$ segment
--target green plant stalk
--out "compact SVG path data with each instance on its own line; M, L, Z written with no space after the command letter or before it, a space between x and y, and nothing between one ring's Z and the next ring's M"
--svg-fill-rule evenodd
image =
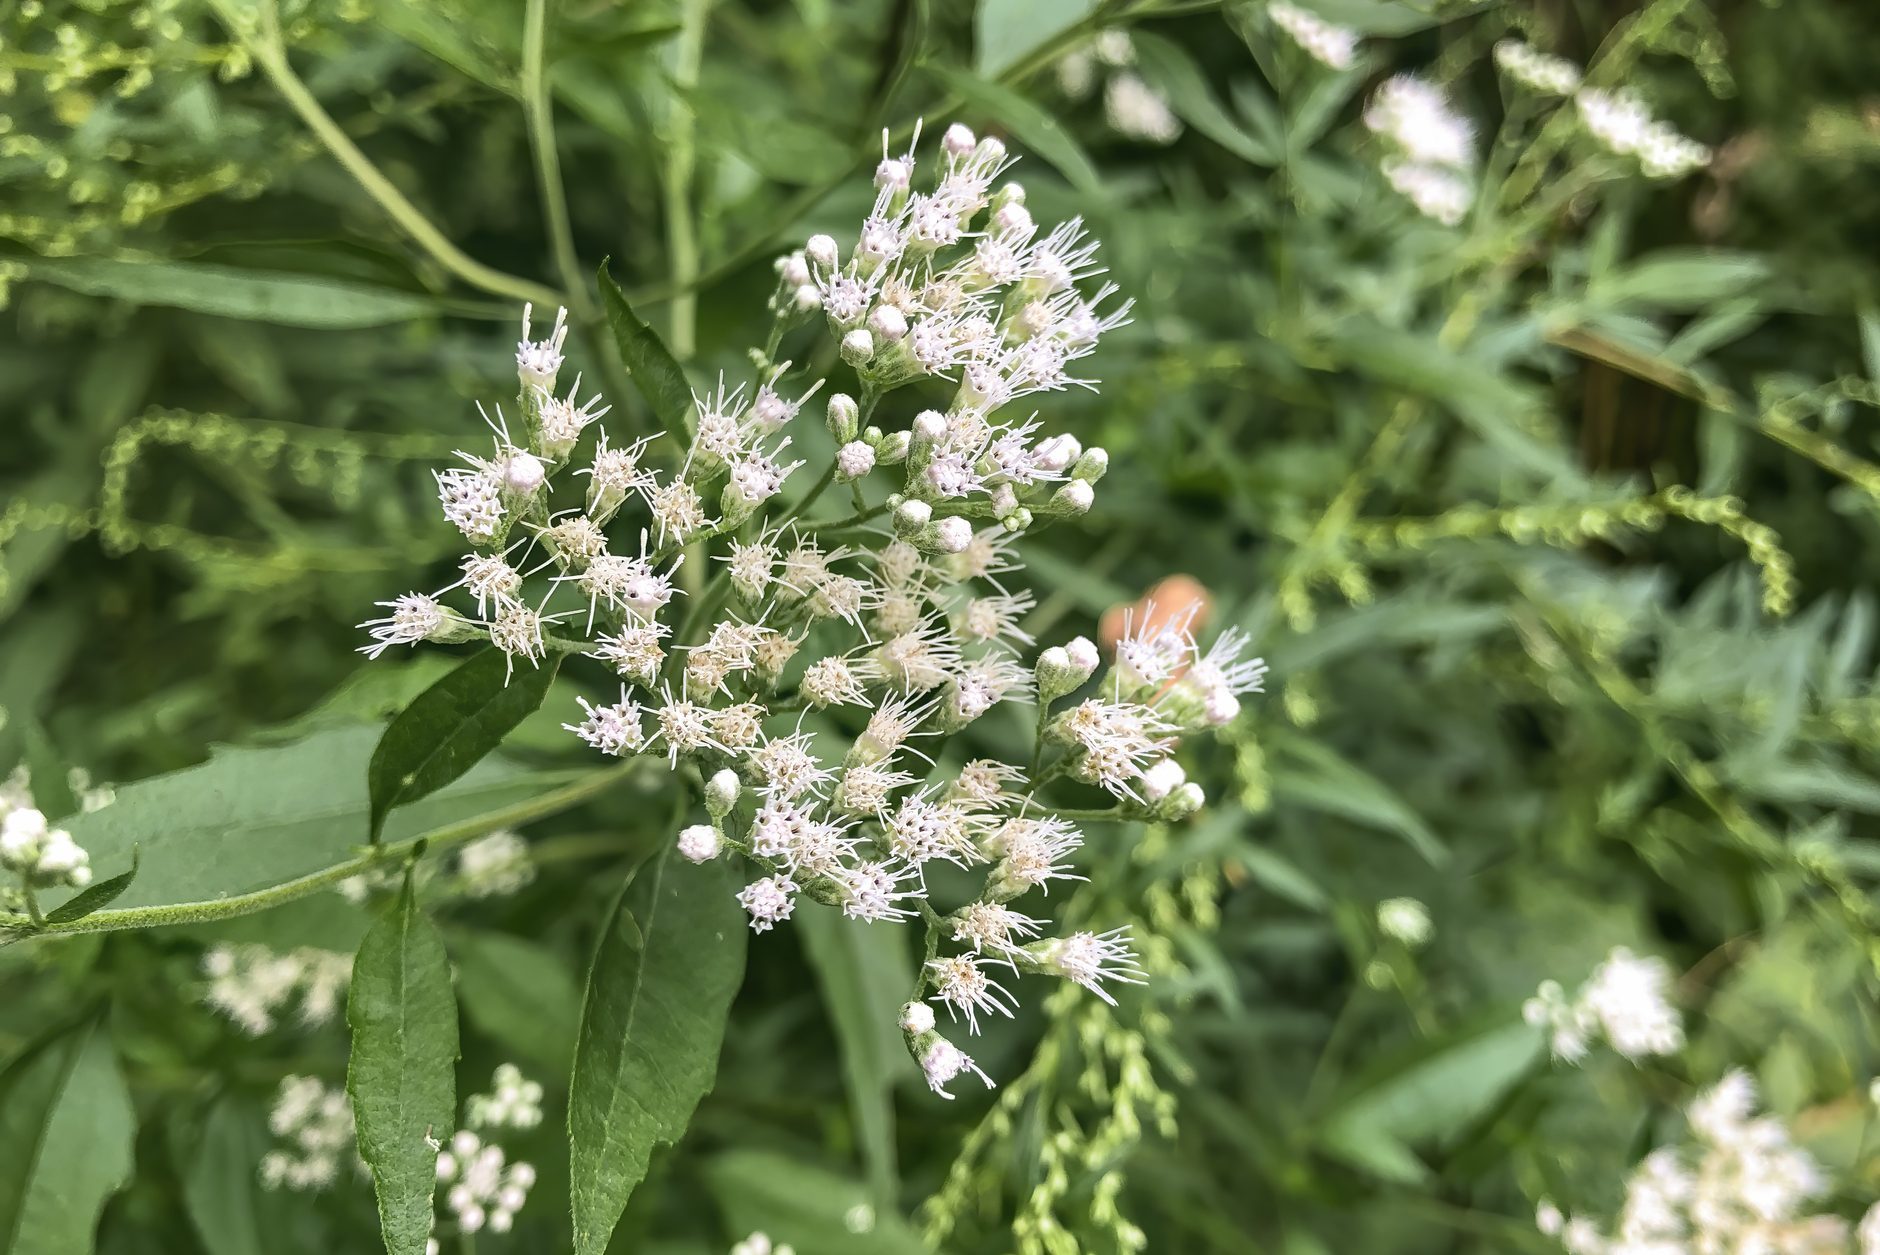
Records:
M231 28L243 40L271 83L336 160L399 227L438 262L469 285L499 295L552 307L566 303L562 294L540 284L496 270L475 260L458 248L403 195L330 116L290 66L279 32L274 6L270 3L261 8L267 41L259 44L248 41L245 32Z
M346 862L269 888L202 903L101 910L70 923L37 926L27 916L0 913L0 934L8 931L29 936L49 936L180 925L231 918L272 908L333 886L346 879L415 854L420 846L430 851L458 844L499 828L522 824L563 811L606 791L640 766L637 760L586 773L568 784L534 798L397 842L379 845Z
M685 0L671 68L673 99L664 192L671 279L674 292L670 313L673 352L683 361L696 352L696 296L700 263L692 194L696 164L696 121L689 98L697 83L702 57L704 31L711 0Z

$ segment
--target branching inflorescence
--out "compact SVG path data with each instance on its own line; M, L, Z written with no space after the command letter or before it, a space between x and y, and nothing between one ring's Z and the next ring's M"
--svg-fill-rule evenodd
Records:
M868 925L922 918L928 938L919 984L899 1017L909 1047L936 1093L976 1064L937 1030L935 1005L976 1033L986 1017L1012 1014L1016 999L995 972L1052 974L1109 999L1108 985L1141 980L1124 930L1052 936L1047 923L1015 905L1073 876L1081 819L1183 818L1204 801L1174 757L1181 735L1227 724L1266 671L1232 630L1201 651L1184 620L1132 626L1095 692L1059 710L1100 668L1099 650L1083 637L1042 649L1029 666L1031 595L1014 584L1026 531L1089 511L1107 457L1067 434L1044 435L1025 398L1092 383L1075 365L1127 317L1080 221L1039 228L1017 183L996 184L1011 161L1003 144L954 125L942 138L939 179L916 191L914 149L879 163L874 205L846 258L828 235L779 260L772 336L754 392L723 382L699 397L667 471L654 465L649 440L578 447L607 411L598 398L556 394L565 324L518 346L522 424L490 416L496 447L436 476L443 511L471 545L451 588L399 597L369 627L372 656L395 644L488 640L517 666L539 665L550 651L593 657L615 673L617 701L582 702L568 730L605 756L663 756L696 783L709 819L677 834L679 854L699 862L735 853L756 868L739 899L757 933L789 919L804 895ZM786 330L820 309L861 396L830 395L825 418L838 448L820 481L786 508L783 489L798 469L790 427L822 382L796 390L770 359ZM1037 702L1033 751L1024 765L947 753L946 740L1002 702ZM951 402L890 431L875 421L881 398L906 384L952 384ZM973 876L979 887L945 914L931 898L943 864ZM1070 811L1049 796L1077 781L1114 795L1113 808ZM812 522L809 508L834 483L847 485L854 509L844 518ZM873 503L867 487L886 474L900 483ZM578 505L551 500L559 481ZM694 563L689 593L675 576Z

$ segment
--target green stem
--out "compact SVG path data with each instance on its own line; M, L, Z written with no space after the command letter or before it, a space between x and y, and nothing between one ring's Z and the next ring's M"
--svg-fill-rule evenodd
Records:
M225 919L262 911L334 886L353 876L410 856L421 843L429 852L446 848L499 828L519 825L562 811L603 793L641 765L633 761L592 772L538 797L433 830L397 843L381 844L343 863L261 890L198 903L101 910L67 924L47 924L38 928L26 917L0 914L0 930L32 931L36 935L45 936L169 926Z
M586 321L598 318L576 255L560 167L546 73L546 35L548 0L526 0L521 79L522 98L556 270L576 314Z
M806 530L817 534L839 531L858 526L888 511L888 506L883 503L841 519L826 523L810 525Z
M565 303L562 295L547 287L482 264L461 251L400 192L329 115L290 66L272 2L260 8L266 41L257 43L238 27L230 27L245 43L271 83L336 160L398 226L441 265L472 286L494 294L554 307Z
M697 86L706 20L711 0L685 0L681 13L679 37L673 42L671 133L667 140L668 157L664 193L671 275L674 292L671 308L671 341L674 352L681 360L692 357L696 348L696 294L700 260L691 196L696 166L696 130L690 95Z
M837 470L836 464L834 460L810 490L792 509L779 526L787 525L802 516L818 499L833 481Z

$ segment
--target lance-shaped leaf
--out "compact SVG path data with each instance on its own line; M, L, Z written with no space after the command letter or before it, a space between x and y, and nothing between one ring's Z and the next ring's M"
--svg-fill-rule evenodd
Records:
M139 869L140 852L138 847L132 846L131 867L124 872L89 886L59 906L48 912L46 918L50 923L61 924L77 921L109 905L123 894L133 882Z
M0 1255L71 1255L92 1250L99 1215L108 1197L125 1184L131 1173L135 1120L130 1096L104 1030L94 1021L16 1062L0 1080Z
M596 280L620 357L633 382L663 427L677 439L689 440L691 435L692 403L690 386L679 364L658 334L637 315L603 263Z
M359 1151L372 1173L385 1245L389 1255L423 1255L432 1225L432 1199L436 1181L436 1140L446 1139L455 1127L455 1064L458 1054L457 1012L449 964L440 932L419 909L408 879L405 890L364 938L355 961L348 1003L352 1050L347 1082L356 1117Z
M576 1052L570 1099L571 1187L575 1255L602 1255L656 1144L677 1142L698 1102L712 1086L729 1007L743 977L746 932L723 859L696 866L675 855L669 842L633 878L613 908L590 973Z
M387 727L367 769L371 804L370 837L376 844L390 810L425 796L454 781L498 747L506 735L541 705L559 665L560 654L552 654L537 667L512 667L509 656L491 647L473 656L419 694Z

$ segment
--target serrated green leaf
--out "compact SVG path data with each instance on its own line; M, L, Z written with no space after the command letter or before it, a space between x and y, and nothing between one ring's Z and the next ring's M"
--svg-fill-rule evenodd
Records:
M364 938L354 964L346 1014L353 1038L347 1085L356 1115L359 1153L371 1170L387 1255L423 1255L432 1225L432 1199L436 1184L436 1150L428 1139L445 1140L456 1127L455 1063L458 1056L457 1012L449 962L440 932L418 908L408 880L405 890Z
M570 1065L580 1020L582 993L561 957L545 946L506 934L467 931L453 936L452 950L457 962L459 996L466 1015L481 1032L547 1074L562 1078Z
M804 903L793 918L833 1021L860 1145L876 1206L888 1206L898 1193L892 1091L895 1078L912 1066L896 1022L895 1010L913 987L913 973L902 930L874 928L843 918L839 912L820 904Z
M73 818L65 825L99 868L128 866L136 849L140 856L139 875L109 907L94 912L87 924L117 927L148 924L144 909L206 906L324 873L354 859L366 840L369 809L364 772L382 729L368 725L330 729L284 747L219 749L206 764L118 787L114 804ZM497 825L504 812L568 781L566 773L527 773L500 759L490 759L451 786L398 812L386 826L386 841L402 841L488 814ZM128 912L124 924L110 919Z
M733 891L726 859L695 865L677 856L670 841L632 877L614 906L588 978L570 1093L571 1186L575 1255L602 1255L655 1146L680 1139L700 1098L711 1088L730 1003L742 981L747 931Z
M100 1213L107 1199L129 1180L136 1122L129 1093L105 1031L96 1020L14 1063L0 1081L0 1255L79 1255L92 1250Z
M367 328L407 321L436 313L439 303L425 295L369 286L356 281L280 272L253 271L209 263L88 258L37 258L17 262L27 278L45 281L83 294L113 297L134 304L178 308L240 320L319 329Z
M603 263L597 277L601 297L620 357L633 382L662 426L676 438L690 439L692 431L692 392L682 369L660 336L637 315Z
M390 810L424 797L454 781L498 747L507 734L540 706L560 664L561 654L552 654L535 667L514 668L508 655L491 647L471 657L419 694L387 727L369 764L370 838L376 843Z
M1059 122L1036 103L1008 87L953 68L938 65L931 70L951 90L975 108L1008 129L1012 135L1060 172L1077 189L1093 196L1102 192L1102 180L1089 158Z

